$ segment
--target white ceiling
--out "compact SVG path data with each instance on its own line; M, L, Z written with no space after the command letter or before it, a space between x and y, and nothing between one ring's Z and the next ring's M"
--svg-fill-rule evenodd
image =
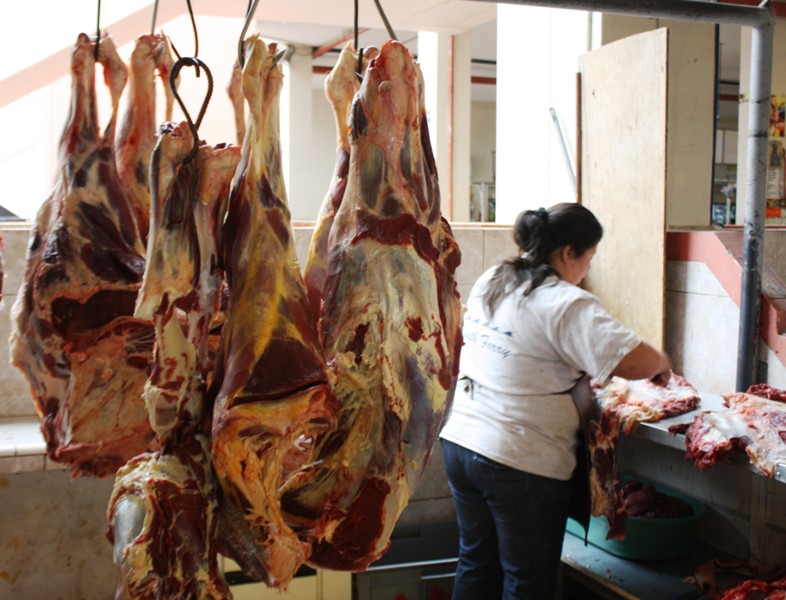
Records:
M19 53L17 48L30 46L17 39L20 35L29 40L29 27L18 27L19 19L4 19L0 27L0 51L5 46L5 69L13 68L11 63L21 62L13 74L0 81L0 106L46 83L47 71L56 73L48 78L59 77L67 67L67 60L73 40L73 32L96 20L96 0L39 0L35 3L22 3L18 9L28 12L20 17L23 22L34 19L39 22L34 44L28 53ZM468 0L379 0L399 40L417 55L417 30L453 33L471 32L472 75L493 78L496 74L496 3ZM273 2L261 0L255 14L256 26L264 37L319 48L335 43L339 50L343 43L338 41L353 36L354 1L288 0ZM130 42L151 24L154 0L109 0L102 7L102 28L111 32L119 44ZM388 37L374 0L358 0L359 43L361 47L382 44ZM739 69L739 27L725 26L721 28L721 80L737 81ZM241 18L248 8L248 0L191 0L198 26L200 15ZM158 23L166 22L187 12L186 3L181 0L158 0ZM475 85L472 92L475 99L494 100L494 85ZM335 54L327 53L314 61L316 65L332 66ZM42 22L36 16L42 11L55 17Z

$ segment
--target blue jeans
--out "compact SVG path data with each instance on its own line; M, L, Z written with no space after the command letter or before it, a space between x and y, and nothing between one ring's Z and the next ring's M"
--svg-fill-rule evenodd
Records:
M446 440L441 440L445 468L456 508L460 538L459 557L452 600L553 600L571 494L571 483L535 475L508 467Z

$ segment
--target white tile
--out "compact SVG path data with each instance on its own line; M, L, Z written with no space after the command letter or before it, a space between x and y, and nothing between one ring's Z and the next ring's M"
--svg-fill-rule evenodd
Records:
M0 473L5 474L11 474L35 472L39 472L44 470L44 457L40 455L38 456L26 456L0 457Z
M726 291L707 265L699 261L668 261L666 267L666 289L672 291L690 292L699 294L727 297Z
M512 235L511 229L509 228L502 228L486 229L484 232L484 270L485 270L499 263L503 260L517 255L518 251Z
M454 235L461 251L461 262L456 272L455 276L456 280L459 285L472 285L484 271L483 250L484 250L483 241L484 234L482 229L455 228Z

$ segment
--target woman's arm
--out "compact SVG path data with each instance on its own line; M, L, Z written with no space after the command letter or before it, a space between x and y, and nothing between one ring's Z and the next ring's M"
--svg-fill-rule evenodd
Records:
M657 350L645 342L642 342L626 355L612 372L612 374L629 380L650 378L657 383L664 384L670 379L671 362L667 354Z

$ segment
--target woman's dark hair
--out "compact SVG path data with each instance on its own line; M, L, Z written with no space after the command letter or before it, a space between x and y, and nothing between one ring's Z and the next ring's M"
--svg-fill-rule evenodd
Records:
M542 283L548 275L555 273L549 262L551 251L568 245L580 256L599 243L603 234L603 229L600 223L590 210L577 203L561 203L553 206L547 210L543 208L525 211L519 214L513 228L514 238L521 252L520 256L508 259L498 265L488 284L484 294L484 301L490 314L494 312L504 297L527 281L531 284L523 293L528 294Z

